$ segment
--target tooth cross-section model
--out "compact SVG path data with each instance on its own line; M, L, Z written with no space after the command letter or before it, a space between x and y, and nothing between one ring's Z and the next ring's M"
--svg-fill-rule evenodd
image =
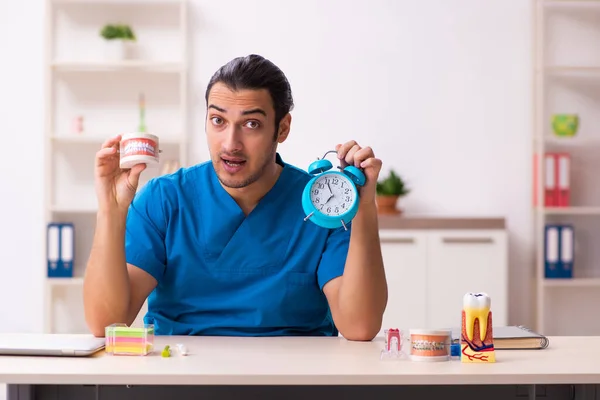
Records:
M482 362L484 363L495 362L495 352L493 342L492 313L490 310L491 300L489 296L485 293L467 293L463 298L461 341L461 361L467 363Z

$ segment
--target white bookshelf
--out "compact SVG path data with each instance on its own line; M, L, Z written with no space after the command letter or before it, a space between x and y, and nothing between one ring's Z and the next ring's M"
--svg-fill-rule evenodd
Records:
M600 303L600 187L598 177L600 166L600 115L597 111L600 106L600 44L600 1L594 0L581 1L569 0L532 0L534 21L533 27L534 59L534 120L533 153L541 155L548 151L560 151L569 153L571 157L569 180L571 196L569 207L545 207L543 202L544 186L543 158L539 156L536 168L539 172L536 188L538 203L535 207L534 220L536 251L536 330L547 335L600 335L600 320L588 317L591 313L582 306L597 307ZM544 228L547 223L571 223L575 229L573 279L549 279L545 277L544 254ZM562 138L554 135L551 124L551 116L558 113L577 113L580 118L579 130L574 138Z
M187 2L183 0L46 0L46 56L45 60L46 96L45 144L46 222L69 222L74 224L75 240L73 278L48 278L46 256L41 262L43 275L46 279L45 292L45 332L86 332L82 300L83 276L93 237L97 207L94 185L94 158L102 143L111 136L138 130L139 123L139 96L143 94L145 101L145 124L148 132L160 136L160 166L143 171L140 188L150 179L163 173L165 162L176 161L181 166L188 166L188 55ZM136 36L136 49L133 58L122 59L106 58L104 40L100 35L100 31L106 23L124 23L130 25ZM74 119L83 116L83 133L74 132ZM46 243L46 230L42 241Z

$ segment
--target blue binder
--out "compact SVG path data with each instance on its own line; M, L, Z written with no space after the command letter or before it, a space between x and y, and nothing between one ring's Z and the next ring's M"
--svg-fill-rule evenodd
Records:
M574 253L574 229L572 225L566 224L548 224L545 226L544 247L545 278L557 278L564 279L573 277Z
M573 278L574 249L574 229L572 225L562 225L560 233L560 267L559 278Z
M47 273L48 277L53 278L62 277L60 278L73 277L74 249L74 226L70 223L49 223L47 229Z
M559 249L560 226L549 224L545 226L544 237L544 254L545 276L547 278L559 278L559 255L560 247Z

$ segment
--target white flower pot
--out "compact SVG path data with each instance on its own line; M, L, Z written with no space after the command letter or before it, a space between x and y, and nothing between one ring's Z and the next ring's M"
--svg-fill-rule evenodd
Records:
M133 43L126 40L114 39L112 40L105 40L105 56L107 60L112 61L120 61L132 58Z

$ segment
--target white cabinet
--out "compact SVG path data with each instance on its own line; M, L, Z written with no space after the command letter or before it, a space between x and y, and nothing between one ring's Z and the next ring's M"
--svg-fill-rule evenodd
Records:
M393 231L381 231L380 237L388 287L394 290L388 290L389 294L387 306L383 321L382 328L394 327L401 322L403 327L409 326L416 327L425 325L427 305L425 301L414 302L414 299L423 299L427 282L426 275L427 271L426 248L427 236L424 232L395 230Z
M432 326L445 327L460 327L461 319L462 301L465 293L472 292L486 292L492 299L493 325L506 325L508 307L507 300L508 270L506 233L502 231L493 231L449 230L447 231L433 231L428 234L428 289L427 308L428 324Z
M461 321L462 299L466 292L487 292L492 300L493 323L497 326L508 324L508 278L507 235L505 230L401 230L385 229L380 231L380 236L389 294L388 302L381 330L396 327L401 329L422 328L446 328L459 327Z

